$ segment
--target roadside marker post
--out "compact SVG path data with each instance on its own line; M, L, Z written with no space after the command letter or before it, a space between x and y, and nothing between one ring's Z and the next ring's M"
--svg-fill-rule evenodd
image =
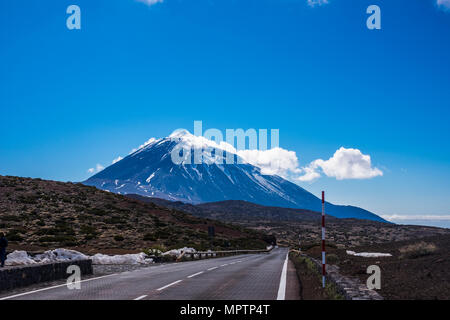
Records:
M326 192L322 191L322 287L325 288L326 265L326 259L325 240L325 193Z

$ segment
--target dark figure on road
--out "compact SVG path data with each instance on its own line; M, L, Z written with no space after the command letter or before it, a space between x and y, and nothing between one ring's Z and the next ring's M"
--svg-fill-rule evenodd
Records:
M1 267L4 267L5 262L6 258L6 249L8 245L8 242L4 234L0 232L0 259Z

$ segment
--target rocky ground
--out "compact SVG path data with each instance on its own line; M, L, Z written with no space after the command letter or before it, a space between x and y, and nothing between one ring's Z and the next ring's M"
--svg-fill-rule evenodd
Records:
M9 250L19 249L31 252L38 252L61 247L73 249L88 254L102 253L113 254L134 253L155 245L162 246L166 249L192 247L199 250L216 249L257 249L266 247L263 233L245 229L239 226L193 216L177 210L164 208L151 203L145 203L122 196L79 184L5 176L0 176L0 230L6 233L10 243ZM213 226L215 230L214 239L208 236L208 226Z
M345 219L336 219L326 223L326 234L327 242L332 243L339 248L344 248L378 244L409 240L440 235L450 235L450 229L439 228L423 226L401 225L377 222L367 220ZM280 221L276 222L270 221L236 221L235 223L245 227L271 234L276 237L279 244L298 248L300 239L301 247L307 247L319 243L321 239L321 223L312 221Z
M364 284L369 276L366 272L369 265L378 265L381 270L381 289L376 291L384 298L394 300L403 299L414 300L431 299L450 300L450 277L448 273L450 269L450 234L438 236L393 242L352 247L341 249L327 246L327 259L329 263L338 266L340 273L346 276L357 278ZM371 258L348 255L345 249L357 252L368 252L391 253L392 257L385 257ZM318 245L304 251L309 255L319 259L321 254L321 249Z

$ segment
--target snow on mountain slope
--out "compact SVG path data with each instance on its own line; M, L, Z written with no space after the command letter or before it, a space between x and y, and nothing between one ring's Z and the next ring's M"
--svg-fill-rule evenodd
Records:
M218 144L203 137L195 136L183 130L163 139L152 139L128 156L106 168L83 183L89 185L112 192L123 194L138 194L146 196L193 203L199 203L229 200L244 200L263 205L307 209L317 211L321 211L321 200L301 187L276 175L266 175L261 173L261 169L246 162L236 154L236 150L224 142ZM385 221L373 213L360 208L349 206L337 206L327 202L327 213L337 217L368 219L380 221ZM178 162L172 160L172 150L181 146L191 151L190 156L178 158ZM216 149L205 154L202 162L196 160L194 150L205 150L209 148ZM230 152L234 161L231 165L226 163L226 153L221 150ZM186 154L177 153L182 156Z

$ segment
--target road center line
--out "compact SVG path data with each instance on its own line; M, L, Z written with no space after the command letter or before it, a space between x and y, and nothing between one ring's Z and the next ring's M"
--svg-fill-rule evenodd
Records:
M285 300L286 287L287 273L287 268L289 251L287 252L284 263L280 280L279 289L278 291L277 300Z
M196 273L188 276L187 278L191 278L201 274L205 272L203 271Z
M182 281L183 280L178 280L176 281L171 283L167 285L157 289L157 291L160 291L165 289L178 283Z
M147 295L143 295L134 299L135 300L140 300L146 297L147 297Z
M0 300L4 300L11 299L18 297L35 293L43 291L50 290L56 288L67 286L67 284L65 283L63 284L54 286L40 289L27 292L14 295L1 298L0 299ZM118 274L116 273L114 274L112 274L84 280L78 282L81 283L91 281L103 278L113 276Z
M218 266L207 269L209 271L219 268L217 267Z
M222 265L219 266L222 267L229 265L227 264L224 264Z

